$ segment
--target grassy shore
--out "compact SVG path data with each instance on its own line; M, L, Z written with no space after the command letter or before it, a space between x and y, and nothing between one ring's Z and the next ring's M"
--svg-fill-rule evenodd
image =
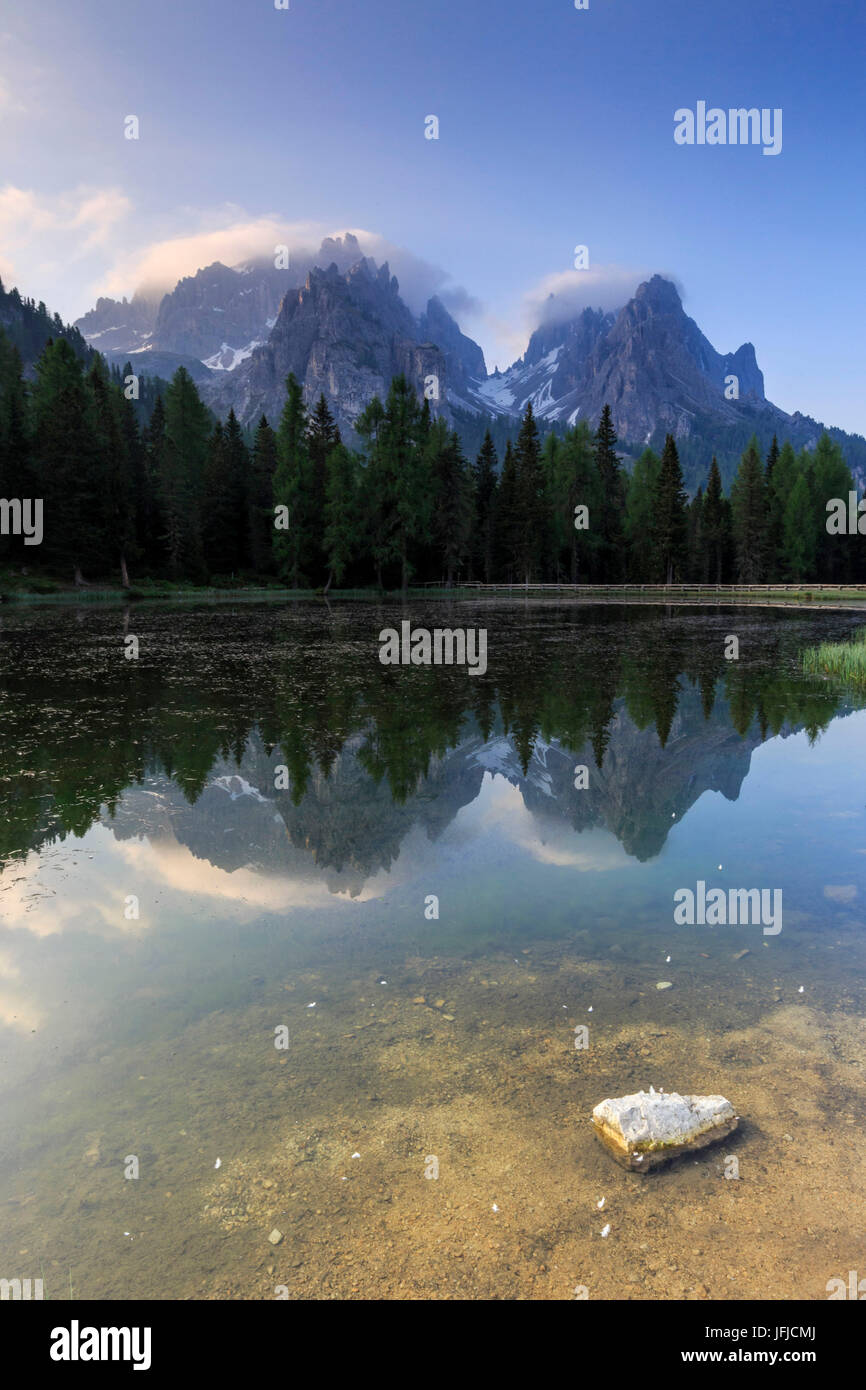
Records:
M711 604L726 603L779 603L866 602L866 586L833 586L817 584L699 586L682 584L668 586L631 584L615 585L572 584L430 585L408 588L406 598L461 600L508 597L569 598L622 602ZM190 600L214 601L312 599L400 599L405 594L397 588L381 592L373 588L320 590L286 588L274 580L223 582L211 586L165 580L145 580L124 588L119 585L92 583L77 587L57 577L0 570L0 602L81 602L85 603Z

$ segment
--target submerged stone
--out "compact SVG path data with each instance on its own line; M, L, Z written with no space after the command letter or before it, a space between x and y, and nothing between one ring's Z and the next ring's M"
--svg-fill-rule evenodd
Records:
M592 1120L596 1134L618 1163L631 1170L645 1172L682 1154L702 1148L732 1132L737 1127L738 1119L730 1102L722 1096L681 1095L677 1093L656 1092L651 1088L649 1093L643 1091L628 1096L605 1100L593 1109Z

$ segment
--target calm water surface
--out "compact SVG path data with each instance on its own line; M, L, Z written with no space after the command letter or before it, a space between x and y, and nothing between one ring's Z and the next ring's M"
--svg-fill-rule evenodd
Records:
M0 1278L43 1278L47 1297L116 1298L572 1298L580 1285L594 1298L826 1298L826 1281L865 1266L866 1162L861 1141L866 1106L866 711L855 693L801 674L804 646L849 635L864 615L783 610L477 605L310 604L5 610L0 634ZM587 1122L598 1100L651 1086L728 1095L743 1120L731 1140L643 1179L614 1167ZM408 616L417 626L486 626L489 670L385 668L378 661L378 632ZM701 880L713 887L781 889L783 928L676 926L672 895ZM740 660L724 660L727 635L739 636ZM139 638L139 659L124 658L128 635ZM575 1049L577 1026L589 1026L589 1047ZM588 767L589 787L575 788L575 767Z

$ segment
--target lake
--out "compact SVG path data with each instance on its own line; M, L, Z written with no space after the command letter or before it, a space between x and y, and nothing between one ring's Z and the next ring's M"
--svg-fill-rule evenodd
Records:
M377 1298L826 1299L827 1281L864 1266L866 1079L866 698L801 671L805 647L850 636L864 613L802 609L588 605L554 602L313 602L4 607L0 632L0 1277L43 1278L46 1298L176 1299ZM650 1087L728 1096L742 1120L730 1138L645 1177L618 1169L591 1131L595 1103ZM486 670L381 664L379 632L411 624L486 630ZM780 892L779 931L758 919L732 925L678 924L674 894L696 888Z

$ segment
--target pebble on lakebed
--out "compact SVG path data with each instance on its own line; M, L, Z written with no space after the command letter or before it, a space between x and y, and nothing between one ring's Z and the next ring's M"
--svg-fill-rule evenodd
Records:
M627 1096L605 1100L593 1109L592 1120L596 1134L618 1163L631 1171L646 1172L681 1155L701 1148L729 1134L737 1127L738 1119L730 1102L720 1095L707 1096L657 1092L651 1087L648 1093L643 1091Z

